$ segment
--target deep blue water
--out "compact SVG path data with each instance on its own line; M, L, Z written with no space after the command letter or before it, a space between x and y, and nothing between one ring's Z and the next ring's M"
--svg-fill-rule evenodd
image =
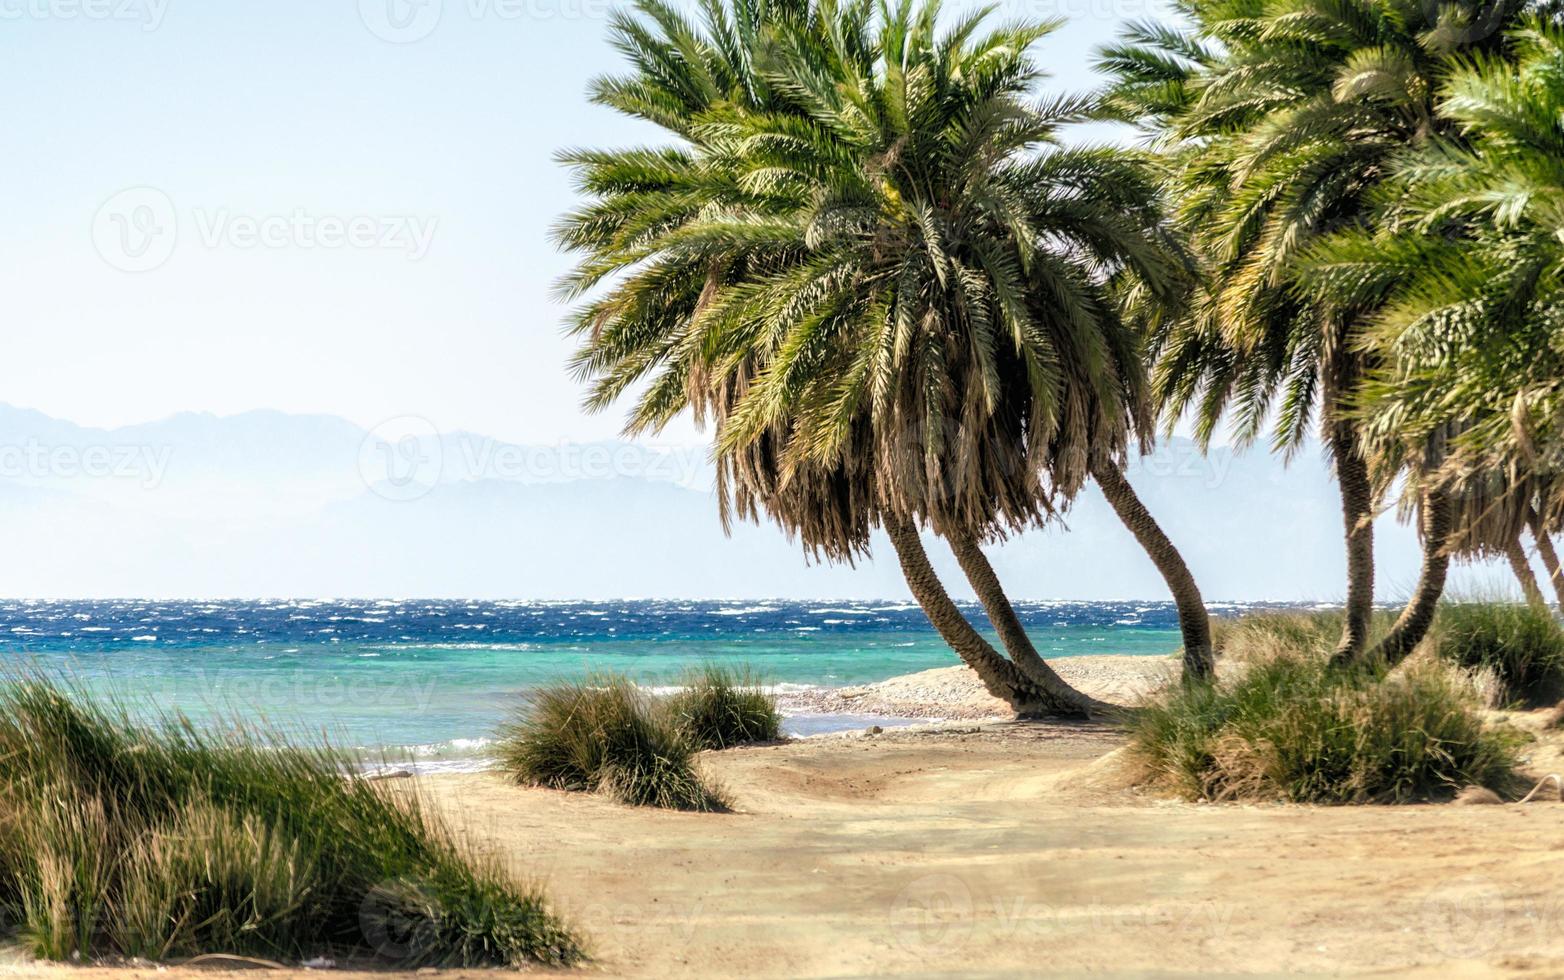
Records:
M440 757L472 751L516 705L520 694L538 683L600 671L620 671L649 686L675 684L682 669L707 660L746 666L771 683L839 685L877 681L894 675L959 663L913 604L880 601L690 601L516 602L407 600L214 602L121 600L117 601L0 601L0 658L8 665L68 674L91 693L109 694L137 712L183 713L202 725L237 716L289 732L324 732L334 743L375 748L417 746ZM1030 602L1017 607L1041 653L1051 658L1105 653L1164 654L1177 649L1176 615L1169 603ZM819 728L819 719L798 719L794 729Z

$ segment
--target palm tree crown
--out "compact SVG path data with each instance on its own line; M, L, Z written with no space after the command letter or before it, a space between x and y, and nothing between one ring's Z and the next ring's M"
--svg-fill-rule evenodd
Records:
M1365 324L1375 311L1370 297L1308 292L1301 281L1313 247L1326 238L1383 221L1380 192L1409 148L1429 145L1451 126L1434 112L1439 85L1463 56L1495 46L1494 26L1514 17L1518 3L1432 5L1413 0L1219 0L1191 5L1196 29L1188 35L1137 28L1133 37L1104 53L1104 65L1118 75L1107 105L1151 131L1171 160L1177 219L1203 262L1204 284L1176 317L1153 316L1154 385L1169 424L1190 412L1201 440L1209 440L1222 419L1229 418L1241 443L1272 422L1274 447L1296 452L1319 417L1340 483L1348 558L1347 621L1339 653L1348 659L1364 652L1373 595L1372 519L1388 472L1372 473L1373 452L1352 409L1367 376L1379 367L1381 351L1362 342ZM1429 553L1421 597L1426 607L1443 586L1443 555Z
M1448 74L1437 113L1450 135L1397 161L1397 179L1384 193L1384 223L1336 236L1319 246L1307 269L1310 288L1321 295L1370 298L1379 304L1364 345L1382 351L1386 367L1373 378L1363 397L1366 427L1384 440L1422 439L1455 426L1442 478L1490 497L1498 486L1525 483L1552 492L1564 453L1564 397L1557 384L1564 364L1557 341L1564 327L1564 127L1564 27L1538 20L1514 33L1510 50L1475 54Z
M932 524L1002 534L1044 518L1055 495L1072 496L1086 478L1092 454L1120 455L1146 422L1136 338L1120 319L1111 289L1124 276L1159 294L1171 294L1181 266L1177 249L1161 229L1152 186L1138 160L1117 150L1056 148L1057 128L1086 115L1079 100L1028 101L1039 73L1026 51L1052 24L983 29L981 14L936 31L937 5L903 5L872 18L863 3L772 24L753 60L766 96L716 99L679 119L684 148L570 156L595 202L566 220L560 238L588 253L566 288L578 296L613 274L619 279L577 315L584 343L576 366L594 382L593 403L603 404L643 382L631 427L657 427L688 406L717 416L722 456L732 461L763 445L768 464L733 462L731 472L772 471L779 482L852 466L873 477L874 504Z

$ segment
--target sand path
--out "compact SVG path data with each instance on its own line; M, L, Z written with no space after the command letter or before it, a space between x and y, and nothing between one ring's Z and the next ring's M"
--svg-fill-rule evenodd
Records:
M519 872L542 877L559 908L587 933L597 959L583 975L740 977L966 976L1394 973L1433 976L1564 976L1564 804L1318 808L1283 806L1202 806L1158 800L1123 787L1119 734L1107 729L1053 724L993 724L808 741L705 755L702 764L729 788L740 812L707 816L625 808L595 797L519 788L492 774L429 777L421 782L475 845L500 851ZM11 964L10 972L82 976L69 968ZM171 975L149 969L107 971L113 979Z
M903 734L747 750L710 757L707 764L733 791L742 813L691 815L624 809L594 798L513 788L492 775L439 780L439 794L476 841L496 841L547 880L552 894L590 932L600 971L613 975L829 977L879 975L1033 976L1044 970L1099 974L1349 972L1440 968L1478 975L1546 971L1564 958L1563 806L1336 808L1198 806L1147 800L1107 786L1092 762L1119 744L1116 735L1054 726L1004 726L972 734Z

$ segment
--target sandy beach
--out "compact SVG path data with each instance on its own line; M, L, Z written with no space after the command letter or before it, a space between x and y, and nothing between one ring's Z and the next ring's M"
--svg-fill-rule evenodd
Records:
M972 670L960 665L918 672L867 685L830 688L820 687L780 692L777 704L782 711L921 719L958 720L1005 720L1014 715L1003 701L990 696ZM1137 704L1177 676L1178 663L1173 657L1095 655L1063 658L1050 662L1058 674L1071 685L1111 704Z
M582 972L594 976L762 977L1305 974L1468 976L1560 975L1556 963L1564 954L1564 854L1558 850L1564 807L1557 802L1494 806L1316 807L1197 805L1173 801L1135 786L1120 732L1094 724L959 722L815 738L704 755L700 763L733 794L735 813L692 814L623 807L598 797L517 787L496 773L427 776L406 783L434 799L473 846L499 854L519 873L542 882L562 911L587 934L594 959ZM1099 659L1076 677L1101 676L1094 693L1142 684L1150 666ZM923 675L895 680L878 693L964 688L965 681ZM212 967L112 969L115 978L215 971ZM11 963L9 972L78 974L73 968ZM1537 766L1557 766L1557 747L1544 742L1531 755Z

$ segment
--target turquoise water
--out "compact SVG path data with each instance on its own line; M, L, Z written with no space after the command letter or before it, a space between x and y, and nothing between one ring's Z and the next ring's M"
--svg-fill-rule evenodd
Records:
M960 662L932 631L917 606L896 602L607 602L593 603L414 601L126 602L0 602L0 658L8 665L68 674L90 693L110 695L140 714L181 713L204 726L241 718L293 734L324 734L336 744L446 759L475 754L528 689L550 681L612 670L651 686L674 685L685 668L708 660L746 666L772 684L836 686L863 683ZM1169 603L1020 603L1018 610L1041 652L1050 658L1092 654L1167 654L1178 647L1175 613ZM859 719L789 718L789 729L804 732L858 724Z

